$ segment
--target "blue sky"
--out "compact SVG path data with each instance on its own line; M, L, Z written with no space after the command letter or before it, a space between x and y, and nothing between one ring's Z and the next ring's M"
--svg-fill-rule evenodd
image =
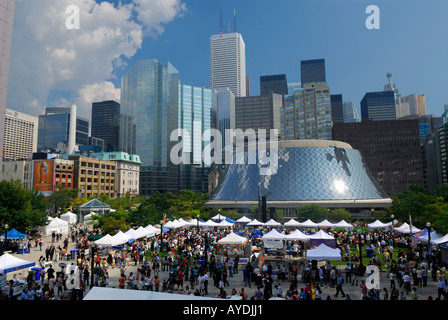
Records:
M83 105L82 112L88 114L92 99L112 98L119 95L120 79L136 60L155 58L162 62L170 61L179 71L182 84L209 87L209 37L220 32L219 15L222 8L224 32L228 27L233 31L233 13L235 8L237 19L237 32L242 33L246 46L246 63L251 95L259 94L259 79L261 75L286 74L288 82L300 82L300 60L324 58L326 62L327 80L332 94L343 94L344 101L354 101L357 107L366 92L381 91L387 82L386 73L390 72L402 95L426 94L427 113L441 116L444 104L448 104L448 27L448 1L444 0L205 0L123 0L124 7L106 7L111 3L116 5L118 0L24 0L17 2L12 51L8 97L9 108L36 114L42 112L44 107L78 103ZM65 30L65 9L68 4L78 4L83 7L80 30ZM367 6L374 4L380 8L380 30L369 30L364 26L369 14L365 13ZM90 8L94 2L101 5L94 10ZM130 33L134 34L133 41L127 41ZM155 9L154 4L164 4ZM149 32L140 34L141 29Z
M382 90L387 81L386 73L391 72L403 96L414 93L426 95L428 113L441 115L444 104L448 104L448 72L447 37L448 1L394 0L381 1L377 0L238 0L194 0L185 1L187 10L183 16L168 24L164 33L155 40L145 39L143 46L133 59L156 58L161 61L169 61L179 70L182 83L200 86L209 86L209 35L219 33L219 11L223 9L223 24L226 29L229 24L233 32L233 10L236 10L238 32L242 33L246 46L247 74L251 79L251 96L259 93L259 76L271 74L286 74L289 82L300 81L300 60L326 58L327 81L332 93L342 93L345 101L354 101L358 107L365 92ZM380 10L380 30L368 30L365 26L365 21L369 15L364 12L369 4L376 4Z

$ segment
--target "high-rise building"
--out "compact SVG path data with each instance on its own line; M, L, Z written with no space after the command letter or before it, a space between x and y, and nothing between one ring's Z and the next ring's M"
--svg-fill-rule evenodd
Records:
M260 79L260 95L267 95L271 92L283 95L283 96L288 94L288 86L285 74L281 74L277 75L273 75L261 76Z
M217 102L216 127L221 134L222 140L222 145L224 148L226 141L226 130L232 129L236 129L235 118L235 97L231 90L228 87L216 88L217 96Z
M111 100L107 100L109 101L96 102L92 102L91 130L91 136L95 138L104 140L104 151L109 152L118 151L119 143L120 110L120 105L118 102Z
M404 97L400 97L399 103L397 106L397 119L403 117L416 115L417 116L422 116L426 115L426 102L425 95L412 94Z
M37 151L38 125L38 117L37 117L13 110L6 109L5 122L3 153L3 158L11 160L14 159L20 160L21 159L30 159L33 153Z
M0 153L1 151L0 163L1 165L4 154L3 149L5 118L7 104L7 100L8 80L10 59L10 55L12 43L13 26L14 20L15 0L0 0Z
M179 73L170 62L160 62L155 59L137 61L121 79L121 93L120 150L133 154L138 154L142 163L140 170L140 194L149 195L155 192L171 192L176 193L178 189L178 167L170 161L170 154L172 147L176 145L177 141L170 141L171 133L178 128L178 93Z
M398 105L400 102L401 95L399 90L396 84L391 81L392 74L390 73L391 72L387 73L388 82L385 86L384 84L384 91L392 91L394 94L395 103Z
M415 183L419 184L424 187L427 187L427 181L425 177L424 162L421 146L419 123L419 119L413 119L409 120L402 120L380 121L363 120L358 123L335 124L333 127L333 140L342 141L348 143L354 148L359 150L362 154L367 166L373 175L385 191L391 196L399 193L410 186Z
M330 95L331 104L331 108L332 122L335 123L344 123L344 116L343 99L342 94L333 94L335 95Z
M38 151L43 151L47 150L64 152L67 150L69 143L71 115L71 108L61 107L47 107L45 110L45 114L39 116L38 135ZM89 120L76 116L76 136L75 141L76 145L80 146L89 144Z
M321 82L317 83L305 83L302 88L296 88L292 94L285 96L285 103L280 112L281 122L281 140L300 140L307 139L332 140L332 119L331 110L330 91L326 83Z
M316 59L312 60L305 60L301 61L301 81L302 85L313 82L326 82L325 59Z
M244 132L249 129L253 129L256 135L258 129L265 129L266 136L266 140L271 140L270 131L272 129L277 129L280 135L280 110L283 104L283 96L275 93L270 93L270 95L243 97L239 97L235 98L235 128L240 129Z
M344 102L343 105L344 123L348 123L359 122L360 120L359 116L358 111L354 102L350 101L348 102Z
M203 153L205 147L210 144L211 140L210 129L216 128L216 113L217 95L216 90L202 87L198 87L187 85L179 85L179 104L178 127L189 133L183 135L182 140L183 144L182 149L182 156L188 161L179 165L179 190L188 189L198 192L205 193L208 191L208 177L211 161L211 155Z
M370 119L376 121L392 120L396 120L396 113L394 93L393 91L382 91L378 92L370 92L366 93L361 102L361 119Z
M210 36L210 88L228 87L236 97L245 97L247 80L246 75L246 67L245 44L241 34L236 32L232 33L229 33Z

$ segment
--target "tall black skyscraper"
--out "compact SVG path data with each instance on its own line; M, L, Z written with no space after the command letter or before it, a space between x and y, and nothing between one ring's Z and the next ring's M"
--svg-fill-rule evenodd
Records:
M340 94L333 94L335 95L330 95L331 105L332 122L335 123L344 123L343 100L342 95Z
M118 102L111 100L107 100L109 101L95 102L92 105L92 121L91 136L97 138L103 139L104 141L105 152L119 151L119 138L120 116L120 105Z
M326 82L325 59L316 59L314 60L307 60L301 61L301 81L302 85L306 83L313 82Z
M281 74L279 75L273 75L261 76L260 79L260 95L269 95L270 93L271 92L283 95L287 95L288 93L288 87L287 83L286 76L285 74Z
M392 120L396 120L395 96L393 91L382 91L378 92L367 92L361 102L361 119L370 119L376 121Z

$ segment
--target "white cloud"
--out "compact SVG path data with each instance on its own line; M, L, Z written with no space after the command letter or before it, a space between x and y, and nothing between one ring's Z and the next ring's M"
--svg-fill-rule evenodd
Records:
M41 114L45 106L51 106L63 103L77 103L79 112L90 117L91 103L97 99L119 99L119 90L113 86L114 72L126 66L127 59L132 58L142 46L145 35L155 37L164 32L164 25L181 15L186 9L180 0L133 0L126 4L114 4L104 1L98 3L94 0L19 0L16 4L8 99L8 108L18 108L32 114ZM74 5L80 8L80 29L66 29L66 20L70 15L66 13L66 7Z

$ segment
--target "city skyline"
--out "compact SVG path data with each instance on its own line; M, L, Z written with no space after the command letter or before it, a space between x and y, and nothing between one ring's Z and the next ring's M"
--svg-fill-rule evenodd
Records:
M8 108L39 116L46 106L53 107L77 103L82 111L90 113L91 103L110 99L119 101L120 79L137 60L150 59L169 62L178 67L181 82L197 86L210 87L209 37L220 32L220 9L223 14L223 32L234 31L234 11L236 15L236 31L242 34L246 45L247 74L250 78L250 92L253 97L259 94L259 78L264 75L285 74L289 83L300 81L300 60L325 59L328 85L331 93L343 94L343 101L354 101L359 111L362 98L366 92L381 91L387 82L387 73L392 72L392 79L403 95L422 94L426 96L428 114L441 115L448 98L443 85L447 81L446 69L448 62L442 54L448 49L443 40L447 33L437 26L444 20L443 12L448 8L448 3L434 0L429 3L407 0L406 5L378 0L376 4L380 10L380 30L368 30L365 25L368 2L351 0L335 1L266 1L239 1L214 1L168 0L163 8L158 1L143 0L139 8L128 9L135 1L124 1L120 8L115 1L83 1L89 5L96 4L96 8L88 7L85 12L79 1L60 0L44 0L37 5L27 0L17 3L11 60ZM78 2L80 6L80 30L65 30L65 8ZM123 33L120 38L114 32L119 29ZM101 45L94 45L93 40L98 40ZM152 15L161 13L157 20ZM31 13L35 13L28 19L23 19ZM102 36L98 36L99 30L104 30ZM36 29L29 33L31 25ZM419 46L410 46L417 41ZM105 17L108 10L113 13ZM42 62L38 67L36 61Z

